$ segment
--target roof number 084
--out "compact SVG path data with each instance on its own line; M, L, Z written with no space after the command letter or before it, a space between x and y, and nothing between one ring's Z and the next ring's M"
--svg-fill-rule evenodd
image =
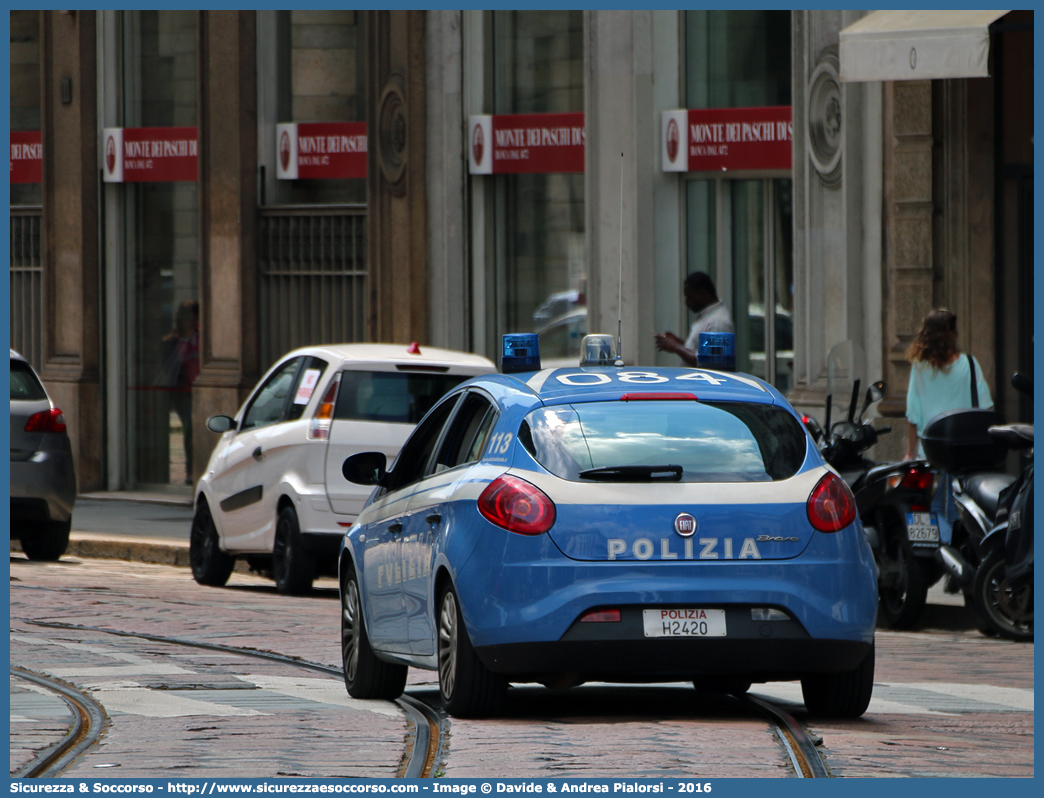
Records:
M610 383L612 379L609 374L598 372L581 372L556 375L557 380L564 384L574 386L584 386ZM618 372L614 375L620 382L642 384L667 383L671 380L667 377L653 372L639 371ZM678 376L674 379L685 381L701 381L716 385L722 385L727 381L704 372L693 372Z

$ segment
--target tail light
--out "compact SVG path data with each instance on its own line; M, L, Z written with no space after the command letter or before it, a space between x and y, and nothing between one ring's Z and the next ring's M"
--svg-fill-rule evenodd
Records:
M912 468L903 476L899 487L921 491L927 490L931 487L934 476L930 470L922 468Z
M42 411L34 414L28 418L24 431L34 433L45 432L64 433L67 429L63 413L59 408L53 408L48 410Z
M547 532L555 522L556 514L555 505L544 493L535 486L521 479L508 475L504 475L495 480L483 490L478 500L478 508L481 514L492 523L511 532L526 535L538 535Z
M340 373L331 382L325 395L319 404L309 427L308 440L328 440L335 406L337 391L340 380Z
M807 514L810 522L815 529L821 532L836 532L850 525L856 519L856 505L854 497L847 485L835 473L829 473L819 481L811 493L807 503Z

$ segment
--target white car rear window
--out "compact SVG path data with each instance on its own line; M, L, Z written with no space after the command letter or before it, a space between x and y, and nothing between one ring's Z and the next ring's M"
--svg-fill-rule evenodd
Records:
M341 419L415 424L450 390L465 380L467 376L433 373L345 371L342 376L334 418Z

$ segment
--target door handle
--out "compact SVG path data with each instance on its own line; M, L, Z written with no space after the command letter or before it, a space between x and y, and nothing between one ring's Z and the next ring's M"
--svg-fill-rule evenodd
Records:
M388 531L393 535L398 535L402 530L403 526L401 522L396 521L391 523L388 528Z
M433 512L426 516L425 520L430 524L437 524L441 522L441 515L437 512Z
M259 462L263 459L263 455L262 448L259 446L253 451L252 455L255 460Z

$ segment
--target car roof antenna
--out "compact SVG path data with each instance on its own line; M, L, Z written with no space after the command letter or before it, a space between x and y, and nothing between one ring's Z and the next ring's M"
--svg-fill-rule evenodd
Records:
M624 366L624 362L622 356L622 262L623 250L622 246L623 226L623 186L624 154L622 151L621 156L620 181L620 205L619 228L619 246L618 315L617 356L614 365L618 367Z

